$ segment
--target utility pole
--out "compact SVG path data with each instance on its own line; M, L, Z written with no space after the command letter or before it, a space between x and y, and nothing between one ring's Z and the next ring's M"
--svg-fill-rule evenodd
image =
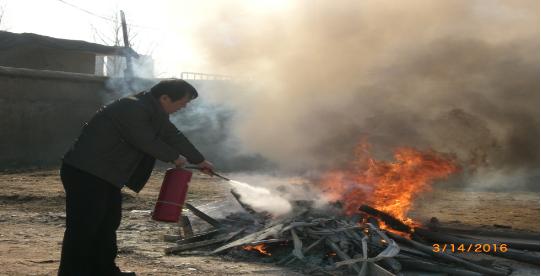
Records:
M126 60L126 64L127 68L124 71L124 78L127 79L132 79L134 76L133 67L131 58L132 54L130 53L134 50L131 50L129 43L127 29L125 17L124 13L121 9L120 13L121 15L122 27L123 31L124 47Z

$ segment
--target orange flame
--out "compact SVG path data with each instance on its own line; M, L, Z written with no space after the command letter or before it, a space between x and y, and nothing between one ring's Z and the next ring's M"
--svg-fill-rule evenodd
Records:
M351 214L356 212L360 205L366 204L405 222L405 214L412 208L416 195L430 189L433 182L439 178L445 178L450 174L460 172L461 168L458 164L455 156L439 153L431 149L426 149L421 151L408 147L401 147L394 149L395 163L382 160L374 160L369 156L370 148L369 143L362 139L354 150L357 160L350 163L347 170L328 172L322 179L323 184L322 191L326 191L326 195L330 201L338 200L344 204L344 210L346 214Z
M261 244L259 245L248 245L243 247L243 249L248 250L257 250L262 253L270 256L271 254L269 253L264 250L267 246L265 244Z

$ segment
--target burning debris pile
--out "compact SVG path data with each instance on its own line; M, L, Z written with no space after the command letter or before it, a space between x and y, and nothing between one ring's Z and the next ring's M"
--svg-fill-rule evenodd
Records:
M213 219L193 206L186 204L190 211L195 215L213 226L211 230L194 235L186 216L181 222L182 235L174 236L164 236L165 240L175 241L178 245L165 249L166 254L178 253L200 248L207 248L210 254L223 254L231 251L254 252L263 258L270 258L279 265L288 265L293 264L310 269L312 275L341 275L354 273L360 275L395 275L406 269L410 269L441 272L451 275L509 275L510 271L492 264L457 257L454 253L467 252L480 252L527 263L539 265L539 256L522 251L527 244L505 243L488 240L469 239L421 228L412 228L391 216L366 205L360 206L359 212L348 216L341 212L339 204L333 203L326 213L309 207L298 207L290 215L275 219L269 213L258 213L245 206L250 211L234 213L223 219ZM536 246L531 246L527 248L534 251ZM385 224L388 230L380 230Z
M236 187L230 192L241 207L241 211L233 212L221 219L215 219L190 204L185 204L191 213L213 227L194 234L188 216L181 217L179 235L164 235L164 240L177 242L176 246L165 249L166 254L178 253L199 248L207 248L209 254L232 254L236 252L255 252L263 258L270 258L279 265L295 264L308 270L310 275L341 275L353 273L357 275L396 275L404 270L411 269L440 272L452 275L490 275L501 276L508 275L512 272L495 264L470 260L454 255L461 252L478 252L538 265L540 256L520 251L525 249L539 251L539 245L499 242L492 240L470 239L442 233L444 229L439 227L435 218L425 228L404 217L407 211L411 208L415 194L430 188L430 184L437 178L442 178L461 169L452 157L443 155L430 150L418 151L408 148L398 149L395 153L398 162L393 164L385 161L375 161L367 155L368 146L363 140L355 150L358 160L341 171L331 172L322 177L322 189L317 191L306 185L302 186L302 193L293 194L284 187L279 187L279 192L288 193L292 211L276 217L265 211L255 211ZM215 208L223 210L228 207L217 204Z

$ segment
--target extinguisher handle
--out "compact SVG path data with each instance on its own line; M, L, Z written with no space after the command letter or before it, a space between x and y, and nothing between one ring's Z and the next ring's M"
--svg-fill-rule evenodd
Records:
M175 168L179 169L183 169L186 167L183 165L178 165L176 166L175 167Z

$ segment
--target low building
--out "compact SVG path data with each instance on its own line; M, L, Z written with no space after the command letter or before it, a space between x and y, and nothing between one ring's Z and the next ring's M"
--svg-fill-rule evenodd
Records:
M20 68L90 74L95 74L103 71L103 68L96 68L97 57L104 56L125 56L125 48L117 46L109 46L77 40L60 39L31 33L15 33L0 31L0 67L9 67Z

